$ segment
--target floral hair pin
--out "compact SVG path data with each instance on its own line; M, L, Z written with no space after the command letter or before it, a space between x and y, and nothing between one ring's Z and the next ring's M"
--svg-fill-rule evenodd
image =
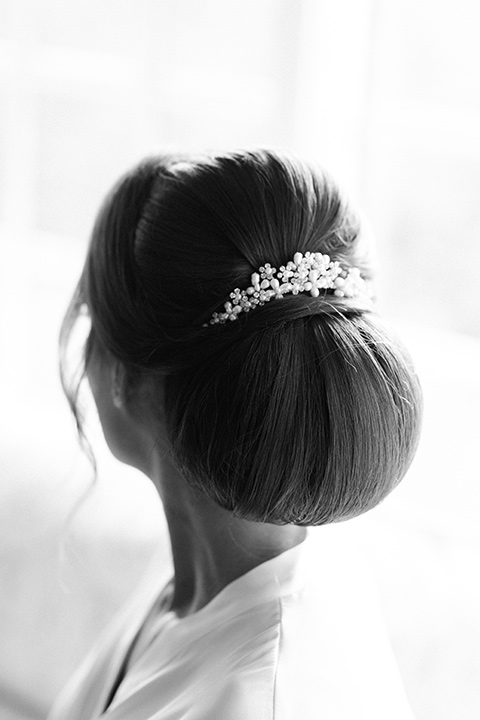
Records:
M230 295L231 299L224 304L224 312L214 312L208 324L224 324L229 320L234 321L243 312L248 312L257 306L261 306L273 299L281 299L287 294L295 295L308 291L312 297L318 297L321 291L333 290L334 296L352 298L361 294L371 297L368 283L361 277L359 268L352 267L347 269L343 268L338 261L332 261L329 255L309 252L304 253L296 252L293 259L278 270L267 263L251 275L251 285L245 290L235 289Z

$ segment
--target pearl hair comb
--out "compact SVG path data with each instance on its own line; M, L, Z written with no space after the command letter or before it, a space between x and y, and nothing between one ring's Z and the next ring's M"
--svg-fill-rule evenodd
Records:
M251 275L251 285L245 290L235 289L230 295L231 299L224 304L224 312L214 312L210 321L204 325L224 324L228 321L235 321L242 312L248 312L257 306L261 306L273 299L281 299L287 294L295 295L308 291L312 297L319 297L321 290L333 290L334 296L352 298L361 294L371 297L369 285L361 276L358 268L343 268L338 261L332 261L327 254L307 252L303 254L297 251L292 260L278 270L267 263Z

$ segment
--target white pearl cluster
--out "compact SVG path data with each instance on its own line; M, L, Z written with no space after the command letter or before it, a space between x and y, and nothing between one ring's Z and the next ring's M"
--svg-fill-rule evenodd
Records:
M351 298L361 294L370 296L368 284L360 275L360 270L354 267L343 269L338 261L332 261L327 254L306 252L305 255L297 251L292 260L278 270L267 263L251 276L251 285L245 290L235 289L230 295L231 300L227 301L224 306L225 311L213 314L208 324L223 324L230 320L236 320L240 313L249 311L256 306L263 305L273 299L282 299L285 294L296 295L303 292L310 292L311 297L318 297L321 290L332 290L335 296Z

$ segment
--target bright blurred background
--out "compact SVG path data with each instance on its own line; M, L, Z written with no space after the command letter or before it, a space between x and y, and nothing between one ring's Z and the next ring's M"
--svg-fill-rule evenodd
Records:
M416 720L478 720L480 713L480 586L478 581L480 480L478 456L480 385L480 5L477 0L0 0L0 348L1 431L0 470L0 715L3 720L38 720L105 624L136 587L152 561L168 569L169 559L161 508L147 480L109 459L99 439L100 480L70 521L69 515L90 483L90 468L77 449L73 425L60 391L56 369L56 338L61 317L81 268L92 220L101 199L118 175L144 155L163 147L199 150L265 145L292 150L323 163L337 176L368 216L377 237L380 266L380 306L410 347L424 384L426 407L423 440L417 457L403 485L377 510L346 525L372 567L383 600L389 632Z

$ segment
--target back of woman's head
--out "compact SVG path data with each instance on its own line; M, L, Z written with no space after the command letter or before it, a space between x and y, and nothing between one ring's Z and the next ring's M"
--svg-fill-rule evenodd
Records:
M263 150L203 158L167 156L147 160L124 177L109 196L97 220L85 268L63 332L66 337L82 303L87 304L93 325L88 345L104 348L123 364L133 383L147 376L152 389L151 408L162 402L173 460L189 483L238 516L271 523L322 524L358 515L379 503L403 477L415 452L420 427L421 401L417 379L404 349L383 329L365 297L345 298L325 290L319 297L289 294L239 315L234 323L208 324L213 313L220 310L234 288L247 289L252 274L267 263L278 269L300 252L326 252L345 268L356 267L367 281L372 276L359 222L331 180L318 170L290 157Z

